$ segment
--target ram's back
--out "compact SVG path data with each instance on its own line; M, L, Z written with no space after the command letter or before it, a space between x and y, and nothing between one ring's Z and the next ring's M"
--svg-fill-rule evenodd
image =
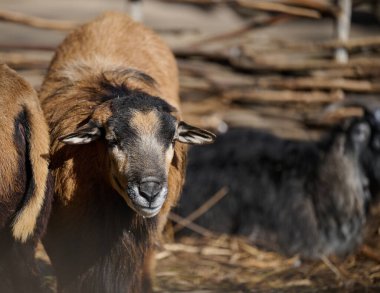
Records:
M50 66L49 71L45 79L40 92L40 98L43 103L49 124L54 125L56 121L62 121L66 112L70 112L69 116L74 117L73 113L80 115L78 119L69 118L73 124L77 123L95 106L101 103L99 94L107 85L115 85L126 84L129 89L140 89L149 94L161 97L175 107L179 108L178 85L178 74L175 59L169 48L154 32L135 22L125 14L113 12L108 12L89 23L72 32L58 48ZM155 80L155 86L132 77L125 79L122 73L129 68L148 75Z

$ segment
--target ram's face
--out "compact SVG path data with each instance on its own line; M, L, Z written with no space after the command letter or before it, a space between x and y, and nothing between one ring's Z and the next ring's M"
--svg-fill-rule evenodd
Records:
M376 197L380 196L380 128L377 126L372 126L370 135L366 149L362 152L362 161L364 166L364 170L369 180L369 185L371 190L372 196L376 196Z
M174 145L177 141L183 143L200 144L209 143L214 140L214 135L206 131L191 126L177 120L172 114L175 109L162 100L142 93L136 93L133 97L113 99L108 108L110 115L104 122L96 121L96 117L75 132L61 139L64 143L73 144L87 143L98 138L103 138L108 149L111 167L109 177L112 186L125 200L132 209L143 216L152 217L158 214L165 201L168 191L168 178L169 170L174 154Z
M124 198L131 208L137 212L145 216L153 216L159 212L166 198L168 191L168 177L169 169L174 153L174 145L177 120L170 113L156 109L151 109L145 111L137 110L133 110L125 117L119 117L119 119L112 119L106 133L106 138L108 145L111 162L111 181L113 186Z
M363 173L367 179L366 184L370 188L372 196L380 196L380 123L373 119L369 119L367 116L363 118L354 119L350 126L349 131L351 140L359 157Z

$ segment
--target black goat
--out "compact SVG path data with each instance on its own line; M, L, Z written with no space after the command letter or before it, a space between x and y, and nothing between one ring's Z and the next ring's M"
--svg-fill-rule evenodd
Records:
M370 107L360 104L365 110L365 116L358 118L354 118L335 128L325 137L317 141L299 141L282 139L270 134L251 129L233 129L217 138L215 144L200 148L195 147L190 150L187 179L177 213L184 217L188 215L219 190L225 186L230 190L225 197L195 222L200 225L217 232L232 233L246 236L254 243L263 245L268 248L277 250L288 255L299 254L306 258L315 258L330 254L344 254L353 250L361 240L362 229L366 219L370 197L379 191L380 177L380 110L371 112ZM357 100L345 104L358 105Z

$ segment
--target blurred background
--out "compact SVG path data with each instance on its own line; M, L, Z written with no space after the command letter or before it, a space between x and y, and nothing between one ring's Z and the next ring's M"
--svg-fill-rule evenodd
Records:
M221 133L234 126L246 126L264 130L282 137L298 139L315 139L344 118L361 114L361 110L356 108L342 109L320 120L321 109L332 103L358 95L364 99L380 94L380 1L352 1L349 11L341 5L350 1L306 0L280 0L266 1L244 0L142 0L142 22L162 36L173 50L177 58L180 72L180 91L183 104L182 109L185 119L192 124ZM365 246L345 258L328 258L318 261L303 261L297 255L290 258L252 246L245 239L221 235L206 235L173 241L172 229L168 228L167 241L159 246L158 267L155 288L160 292L380 292L380 246L378 213L375 205L367 225ZM125 0L2 0L0 6L0 59L15 69L38 89L57 45L73 27L109 10L130 12L132 5ZM48 268L48 260L41 249L38 255L46 267L46 280L54 285L54 278ZM175 222L181 221L173 213L171 219Z

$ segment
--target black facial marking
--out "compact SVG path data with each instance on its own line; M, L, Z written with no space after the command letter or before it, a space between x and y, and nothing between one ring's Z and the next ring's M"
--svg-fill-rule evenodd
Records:
M116 97L122 97L130 94L136 91L128 88L126 83L113 82L113 78L126 81L129 79L135 79L140 81L152 88L156 88L157 83L152 77L145 73L132 68L116 68L111 71L107 71L102 74L100 78L99 83L103 92L104 92L102 102L113 99ZM91 87L87 90L91 91Z
M160 118L160 126L159 141L163 144L165 148L168 148L173 141L173 138L175 134L176 128L176 121L174 117L173 116L166 113L160 113L159 120Z
M114 112L115 113L120 110L136 110L144 112L147 112L155 109L161 112L165 112L169 113L177 111L170 105L159 97L152 96L140 91L132 91L128 93L124 93L121 97L121 95L115 98L112 103Z
M145 93L137 91L134 91L127 96L123 96L112 99L111 110L113 114L109 121L109 125L113 128L116 138L108 143L113 144L119 141L122 147L126 147L136 140L138 134L134 128L130 125L135 112L140 112L147 113L155 110L160 124L158 128L159 132L156 134L159 142L163 144L166 149L169 146L174 136L176 125L176 120L170 113L176 109L163 100L157 97L151 96Z
M14 137L16 146L25 146L23 152L25 155L25 166L19 166L21 173L25 173L26 177L26 191L20 207L26 205L32 196L34 192L35 187L35 183L31 164L30 159L30 146L29 142L30 138L30 128L27 115L26 109L19 113L19 114L15 120L14 125L15 132Z

